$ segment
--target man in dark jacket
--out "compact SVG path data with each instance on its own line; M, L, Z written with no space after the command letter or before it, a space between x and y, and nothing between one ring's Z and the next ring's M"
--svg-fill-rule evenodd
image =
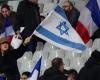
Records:
M10 49L10 45L6 38L0 38L0 78L5 76L7 79L8 80L20 80L20 76L17 65L17 59L21 57L24 53L26 51L26 47L28 46L26 46L30 41L31 37L27 37L29 38L26 38L21 46L17 49L12 50Z
M72 2L68 1L64 1L63 6L66 16L67 16L68 20L74 29L75 27L76 29L76 26L80 13L73 5Z
M39 79L42 80L66 80L67 79L65 75L64 74L64 64L62 59L58 57L56 59L55 57L52 61L52 67L48 68L44 73L44 75Z
M92 52L91 56L85 64L85 66L81 69L79 73L78 78L77 80L100 80L100 52L96 50Z
M22 38L24 39L28 36L30 36L39 24L41 20L40 19L39 8L37 2L37 0L24 0L20 2L17 9L16 18L16 33L19 34L20 27L24 27L24 29L21 34ZM33 36L32 43L29 44L34 47L33 48L32 52L33 51L34 52L36 45L37 41L36 43L36 38L37 37ZM30 48L31 50L32 48L32 47Z

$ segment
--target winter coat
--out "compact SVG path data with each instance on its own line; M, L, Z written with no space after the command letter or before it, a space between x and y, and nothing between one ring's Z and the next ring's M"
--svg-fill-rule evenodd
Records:
M55 68L52 67L48 69L44 72L44 74L41 78L40 80L66 80L66 78L64 74L64 73L59 70Z
M78 78L77 80L100 80L100 51L99 53L96 49L91 55L91 56L85 64L85 66L81 69L79 73Z
M40 17L38 4L30 2L31 1L25 0L23 1L21 1L18 6L17 10L16 19L16 31L20 29L20 27L24 27L25 28L21 34L22 38L24 39L32 34L33 32L36 28L40 22Z
M20 80L20 76L17 65L17 59L21 57L24 53L26 49L26 47L22 45L17 49L11 50L10 50L7 52L2 56L0 52L0 74L4 73L6 75L7 79L8 80Z
M100 80L100 64L96 64L96 65L91 66L93 67L86 68L88 67L83 67L80 71L78 77L78 79L76 80Z

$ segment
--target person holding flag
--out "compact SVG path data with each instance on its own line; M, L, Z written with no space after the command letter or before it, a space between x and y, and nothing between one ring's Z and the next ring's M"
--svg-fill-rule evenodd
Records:
M20 80L20 76L17 65L17 59L21 57L22 57L26 50L28 42L29 43L31 39L31 37L27 37L23 42L19 48L17 49L12 49L11 50L10 45L6 38L0 38L0 78L4 77L2 78L6 77L7 79L8 80Z
M20 36L24 39L32 34L33 32L40 23L41 22L39 10L38 4L38 0L23 0L19 2L16 14L16 30L15 30L18 35L22 35ZM30 43L28 48L27 51L32 51L34 53L36 49L37 43L38 38L36 36L32 35L32 39L31 43ZM23 27L23 31L21 32L20 33L20 29L22 29Z

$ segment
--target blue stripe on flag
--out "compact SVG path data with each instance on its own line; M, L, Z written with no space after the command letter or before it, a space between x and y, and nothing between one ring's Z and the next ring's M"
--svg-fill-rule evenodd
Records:
M57 7L53 10L56 12L60 15L67 20L67 16L66 16L64 11L63 8L61 8L58 4Z
M100 10L98 5L97 0L90 0L87 5L86 7L91 11L91 15L93 20L98 27L100 27Z
M39 26L36 30L37 32L50 39L59 44L71 47L72 48L79 49L77 50L82 50L82 51L86 49L86 47L82 44L73 42L66 39L60 37L47 30L41 26Z
M5 29L10 26L11 26L10 18L8 17L6 17L5 21L3 26L2 33L5 32Z
M37 80L39 80L40 72L41 66L42 56L41 56L37 63L32 71L31 76L30 74L30 78L33 74L36 69L38 71Z

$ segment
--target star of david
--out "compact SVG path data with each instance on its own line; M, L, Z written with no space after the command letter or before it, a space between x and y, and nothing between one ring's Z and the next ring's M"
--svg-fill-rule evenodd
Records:
M61 35L66 34L68 35L68 30L70 29L66 26L66 22L60 22L60 23L56 28L61 31L60 32Z

